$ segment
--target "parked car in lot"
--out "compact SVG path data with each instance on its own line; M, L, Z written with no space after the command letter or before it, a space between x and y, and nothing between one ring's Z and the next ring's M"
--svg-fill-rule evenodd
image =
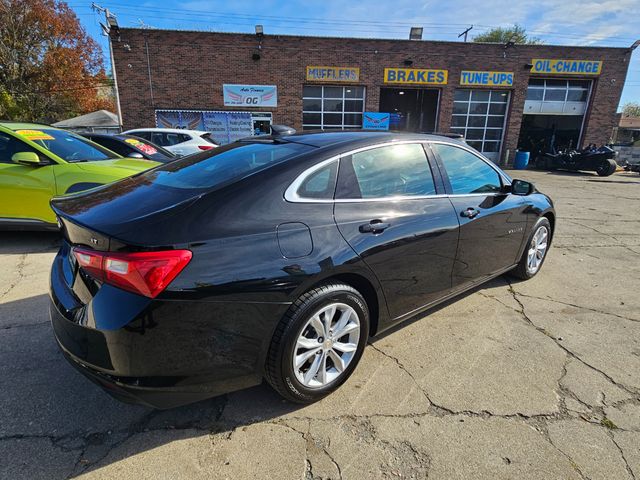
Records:
M56 338L69 362L117 398L158 407L175 406L267 381L287 400L304 403L316 401L339 387L353 373L368 339L411 317L507 271L525 280L539 273L552 239L556 215L551 200L526 181L512 179L466 143L442 136L363 131L280 135L247 139L182 159L90 193L52 200L65 238L51 270L51 316Z
M96 133L82 133L82 136L124 157L145 159L163 163L167 163L176 159L178 156L167 150L146 140L132 135L118 134L113 135Z
M76 192L112 182L156 166L156 162L138 159L123 158L111 151L76 134L46 125L26 123L0 122L0 228L23 229L57 229L56 218L48 203L53 196Z
M212 149L218 146L214 141L209 132L203 131L180 129L154 128L146 129L135 129L124 132L126 134L142 138L162 147L180 156L190 155L191 154Z

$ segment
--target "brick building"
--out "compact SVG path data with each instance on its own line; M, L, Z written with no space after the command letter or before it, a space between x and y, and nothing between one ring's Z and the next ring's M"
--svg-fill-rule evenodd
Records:
M111 36L124 129L164 125L208 129L223 142L242 136L267 130L270 123L290 125L297 129L374 127L383 128L388 119L392 130L457 132L464 135L467 142L497 162L512 161L516 148L533 151L548 148L552 140L557 148L608 142L617 121L616 113L631 56L630 48L484 44L455 42L342 38L216 33L122 28ZM390 115L366 115L370 112L383 112Z

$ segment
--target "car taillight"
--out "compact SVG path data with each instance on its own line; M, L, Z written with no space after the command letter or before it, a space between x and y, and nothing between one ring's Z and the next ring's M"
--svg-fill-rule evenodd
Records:
M200 150L204 150L204 151L213 149L216 146L212 145L198 145L198 147Z
M80 267L87 273L98 280L106 283L147 297L154 298L165 289L178 274L182 271L192 258L192 252L188 250L175 250L146 252L124 253L101 252L80 248L74 248L73 253Z

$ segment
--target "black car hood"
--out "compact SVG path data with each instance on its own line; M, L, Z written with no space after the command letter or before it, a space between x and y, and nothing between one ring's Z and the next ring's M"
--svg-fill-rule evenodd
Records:
M79 225L89 227L93 230L118 239L135 244L144 237L148 241L150 228L160 233L164 224L196 202L202 197L202 192L171 188L151 184L138 177L134 177L78 194L54 198L51 202L52 209L60 216L66 218ZM164 241L158 236L159 245Z

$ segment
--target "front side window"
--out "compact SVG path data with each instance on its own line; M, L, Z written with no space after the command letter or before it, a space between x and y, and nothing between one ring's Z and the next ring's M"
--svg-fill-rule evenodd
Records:
M119 158L118 156L80 136L66 131L42 128L42 129L17 130L16 133L24 137L45 148L64 160L70 162L98 161Z
M379 198L399 196L413 196L434 195L436 191L432 173L423 146L419 144L402 144L375 148L356 153L342 160L346 167L340 171L341 178L344 172L344 187L338 195L342 198Z
M13 163L12 157L15 153L24 152L33 152L38 153L36 150L26 144L13 136L0 132L0 163L5 163L9 164Z
M451 145L433 143L431 147L439 157L446 170L451 186L453 194L479 194L500 192L502 186L499 174L495 170L479 157L462 148Z
M357 86L309 86L303 86L303 129L322 129L326 130L333 129L361 128L364 108L365 87Z

